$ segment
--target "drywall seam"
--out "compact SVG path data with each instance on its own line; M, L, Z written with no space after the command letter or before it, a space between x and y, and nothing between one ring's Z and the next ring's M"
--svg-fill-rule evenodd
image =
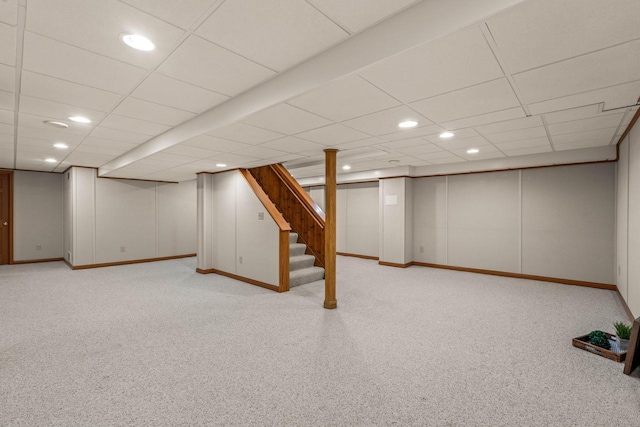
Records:
M519 170L519 257L518 255L519 261L519 273L522 274L522 267L523 261L522 263L523 232L522 233L523 226L523 215L522 202L523 198L522 175L522 170Z

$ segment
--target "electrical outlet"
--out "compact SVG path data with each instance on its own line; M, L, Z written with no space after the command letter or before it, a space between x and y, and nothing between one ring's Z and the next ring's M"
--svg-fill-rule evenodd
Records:
M264 212L259 212L258 215L258 220L264 220Z
M422 246L419 247L419 252L422 253L424 253L424 247Z
M42 249L42 245L40 244L36 244L36 250L40 250Z
M125 252L126 248L123 246L120 247L120 252Z
M241 255L239 258L239 263L242 264L243 262L243 258Z

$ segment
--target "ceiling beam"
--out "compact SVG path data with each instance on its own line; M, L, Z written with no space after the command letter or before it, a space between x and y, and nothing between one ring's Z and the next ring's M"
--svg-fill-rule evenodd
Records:
M357 72L380 61L479 22L524 0L425 0L361 32L256 86L151 139L98 168L100 177L189 139L240 120L252 114L300 95L340 78Z

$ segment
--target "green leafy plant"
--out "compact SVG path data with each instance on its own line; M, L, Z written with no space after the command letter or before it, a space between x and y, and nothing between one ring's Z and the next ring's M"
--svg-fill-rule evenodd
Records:
M608 350L611 347L608 339L606 335L603 331L595 330L589 333L589 342L594 345Z
M622 339L630 339L631 334L632 330L632 326L627 324L623 322L615 322L614 325L616 332L617 336Z

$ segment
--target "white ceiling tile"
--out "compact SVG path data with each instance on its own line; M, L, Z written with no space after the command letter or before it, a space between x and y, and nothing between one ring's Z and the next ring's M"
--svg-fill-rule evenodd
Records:
M104 112L90 109L56 102L22 95L20 98L20 112L45 117L43 118L57 119L69 124L69 129L72 129L78 125L67 118L74 116L82 116L88 118L94 123L99 122L104 116Z
M399 150L404 148L411 147L424 144L428 141L420 137L416 137L414 138L410 138L396 141L386 142L382 142L380 146L390 149Z
M601 141L606 141L610 142L615 133L616 128L607 128L601 129L588 131L565 134L552 136L552 138L554 145L559 144L563 144L576 143L580 141L596 140Z
M436 145L423 140L423 143L419 145L403 148L396 149L398 151L405 154L414 156L419 155L442 151L442 147Z
M221 153L214 151L196 147L189 146L184 144L179 144L162 151L164 153L174 154L184 156L193 157L201 159L207 158Z
M213 107L228 99L228 97L178 80L155 73L148 77L132 92L131 96L140 99L195 113L200 113Z
M0 64L0 90L10 92L14 92L15 86L15 68L7 65Z
M435 160L455 158L458 156L454 156L451 152L444 150L436 151L428 153L420 154L414 156L419 159L424 160L431 162L436 163Z
M34 32L49 38L131 64L149 69L155 67L171 53L184 33L183 30L116 0L85 1L71 0L57 0L53 2L46 0L29 0L26 27L27 31ZM122 33L143 34L155 44L155 49L148 52L141 52L126 46L119 37Z
M24 170L37 171L49 172L53 170L56 165L39 161L22 160L18 160L16 164L16 168Z
M289 153L300 153L310 151L321 151L326 148L324 145L294 137L286 137L269 142L259 145L262 147L268 148Z
M12 110L14 109L15 101L15 97L14 93L0 90L0 109Z
M411 107L430 119L438 123L504 110L521 106L507 79L503 78L430 98L419 101L411 104Z
M196 114L142 100L128 97L113 110L113 113L120 115L147 121L157 123L173 126L177 125L195 116Z
M452 141L474 137L480 136L481 135L472 128L468 128L464 129L459 129L455 131L453 137L447 138L441 138L439 133L433 134L423 137L427 140L433 143L440 143L448 141Z
M610 114L592 118L566 122L550 125L548 127L550 134L554 136L556 135L607 128L618 127L621 123L625 113L619 113L617 114Z
M516 73L622 43L634 39L640 38L640 28L637 23L640 12L640 3L635 0L576 0L568 1L546 0L539 0L521 3L489 19L488 25L494 38L508 65L511 72Z
M173 154L162 151L148 156L143 160L146 162L155 162L157 161L173 165L173 166L182 165L196 161L200 158L197 157L187 156Z
M31 72L26 70L22 72L21 81L21 94L32 97L50 100L65 104L78 106L100 111L108 111L112 109L122 97L118 94L62 80L52 77Z
M540 146L510 150L502 150L507 157L510 157L524 155L536 154L548 152L552 151L550 144L545 146Z
M445 129L437 125L432 125L423 127L405 130L389 134L381 135L378 137L382 140L387 141L395 141L405 139L438 134L442 133Z
M246 118L243 121L250 124L287 135L291 135L313 129L330 124L330 121L287 104L278 104L278 105L265 109Z
M449 130L454 130L482 125L514 119L526 117L526 112L520 107L484 114L476 116L442 123L442 126Z
M604 103L603 111L610 110L636 104L640 90L640 79L633 82L567 96L528 105L532 114L537 115L579 107L593 104Z
M107 139L97 138L92 136L88 136L82 143L82 146L88 146L101 147L118 150L121 150L121 152L125 152L135 148L138 144L131 143L120 141L116 141Z
M351 0L347 1L341 0L308 0L330 18L353 33L365 28L417 2L417 0Z
M77 145L84 139L85 135L83 134L74 134L66 132L59 132L41 124L40 128L34 124L35 127L27 127L22 124L25 122L29 123L30 118L35 121L41 118L33 116L20 115L19 121L21 125L18 129L18 135L19 139L24 138L36 138L45 140L49 140L53 142L64 142L71 146Z
M253 145L269 141L283 137L283 134L252 126L238 122L236 123L213 130L207 133L208 135Z
M232 152L236 155L243 156L252 157L256 159L271 159L283 156L287 154L281 151L273 150L265 147L259 146L253 146L245 148Z
M546 121L548 125L564 122L588 118L594 117L599 114L600 106L599 104L593 104L582 107L572 108L564 110L548 113L544 115Z
M111 114L101 122L101 126L108 128L130 132L138 133L151 136L157 135L171 128L170 126L162 125L164 124L154 123L114 114Z
M451 151L483 146L490 146L489 142L482 137L473 137L456 140L448 140L432 141L437 145L444 149Z
M7 135L13 135L14 133L14 125L12 124L0 123L0 134Z
M471 148L478 148L480 152L473 154L467 154L467 148L451 150L454 154L462 158L470 161L500 158L507 157L493 146L478 146L476 147L468 147Z
M400 104L397 100L385 93L357 75L342 78L287 102L293 105L305 110L336 121L341 121L373 113L381 110L385 110Z
M11 66L15 66L16 52L16 27L9 25L0 22L0 40L2 40L2 43L0 43L0 63Z
M119 147L101 146L94 145L90 145L83 143L74 149L73 153L82 153L101 154L114 156L118 156L128 151L128 149Z
M424 131L424 127L433 124L430 120L410 108L404 105L392 108L345 121L343 124L371 135L381 135L394 133L401 134L406 134L417 131L419 132ZM399 123L408 120L417 121L419 128L407 129L402 130L398 126ZM420 136L414 134L410 137ZM396 139L403 139L401 137Z
M14 112L9 110L4 110L0 109L0 123L3 123L13 125L14 121Z
M69 155L65 160L65 162L72 164L76 166L99 167L108 162L117 156L112 155L92 153L74 152Z
M640 69L640 40L639 40L553 64L514 75L514 79L526 103L533 103L588 91L634 81L638 78L637 70Z
M537 138L521 140L495 144L497 148L503 151L508 150L516 150L534 147L544 146L551 147L548 139L546 136Z
M274 70L284 70L347 37L347 33L308 3L303 1L275 0L266 2L262 0L235 0L225 2L205 21L201 24L197 31L199 35L221 46Z
M434 159L428 160L432 163L437 164L443 164L458 163L463 162L466 160L465 159L455 156L451 155L453 156L445 158Z
M201 148L218 152L229 152L250 146L246 144L221 138L215 137L208 135L201 135L183 142L182 144L193 147Z
M144 69L112 59L46 38L29 32L25 32L23 65L24 69L85 85L123 94L129 92L142 77L145 73Z
M503 73L478 26L474 26L456 32L418 47L409 51L392 57L359 73L377 86L404 102L411 102L503 77Z
M53 147L54 143L61 142L65 143L72 151L79 143L79 140L70 141L62 139L52 138L37 138L24 136L20 134L18 139L18 143L20 147L25 147L29 146L34 147L46 147L46 149L53 151ZM60 155L65 155L69 153L65 150L56 149Z
M124 131L116 129L109 128L98 126L89 134L93 137L136 144L137 145L146 141L150 138L149 136L144 134Z
M231 168L257 160L255 157L245 156L235 154L231 153L225 153L213 156L210 158L198 161L193 163L194 165L198 165L202 166L202 171L213 171L222 170L226 168ZM226 164L227 166L223 168L217 167L216 164Z
M378 145L384 142L380 139L373 137L375 138L368 138L354 141L340 144L336 144L336 147L341 150L349 150L358 148Z
M2 22L15 26L17 25L17 16L18 0L4 0L0 2L0 22Z
M223 0L181 0L178 2L174 0L122 0L122 1L146 12L152 15L185 29L190 28L208 9L217 4L221 4Z
M575 142L563 144L554 144L555 151L564 151L569 150L586 148L602 146L608 146L610 143L610 139L604 138L603 139L587 140L582 140Z
M511 131L492 134L485 137L492 143L503 143L521 140L539 138L547 136L545 128L542 126L537 126L539 127L528 128Z
M213 44L197 36L192 35L156 70L160 73L228 96L235 95L274 75L274 72L260 65Z
M530 116L532 117L527 117L504 121L475 127L476 131L484 135L504 132L522 129L541 126L543 125L541 117L537 116Z
M51 119L51 117L34 115L25 113L20 113L18 119L18 125L22 128L31 128L54 134L69 135L74 135L77 137L87 136L93 128L93 125L87 124L74 123L67 120L69 123L69 127L64 129L50 126L43 123L45 121Z
M320 144L329 145L339 144L361 139L369 138L369 135L340 124L331 125L315 129L305 132L297 134L297 137L306 139Z

